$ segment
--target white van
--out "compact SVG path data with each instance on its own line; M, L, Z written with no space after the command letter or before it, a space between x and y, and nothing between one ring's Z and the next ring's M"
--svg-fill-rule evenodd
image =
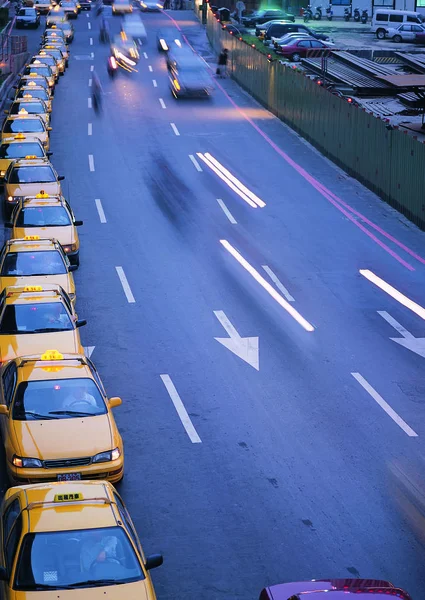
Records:
M385 38L386 29L398 27L399 25L407 23L416 23L423 24L423 16L418 12L402 10L395 10L382 8L377 8L373 15L371 25L371 32L376 33L378 38L381 39Z

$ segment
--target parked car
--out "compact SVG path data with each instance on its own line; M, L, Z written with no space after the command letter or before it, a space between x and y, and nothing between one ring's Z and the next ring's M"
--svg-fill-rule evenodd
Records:
M281 45L276 52L287 58L294 61L298 61L302 58L306 57L308 51L312 50L321 51L336 49L334 45L327 42L323 42L314 38L303 38L290 41L285 45Z
M425 27L421 25L417 24L404 24L397 27L390 27L385 30L385 37L392 40L397 43L404 42L416 42L420 43L425 44Z
M246 27L255 27L259 24L265 23L270 20L277 19L285 20L295 22L295 16L278 9L272 9L270 10L260 10L255 12L248 16L242 17L242 24Z
M293 33L289 33L285 35L280 38L272 38L272 43L277 52L281 48L279 47L287 45L291 42L297 41L303 39L312 39L307 33Z
M383 8L376 8L372 18L371 27L371 32L376 34L379 39L384 39L385 35L385 30L391 27L397 27L401 25L411 23L422 24L424 20L422 15L418 12L402 10L395 10Z
M52 7L52 5L49 0L33 0L33 6L39 13L40 14L47 14Z
M38 28L40 24L40 16L38 12L35 8L29 8L28 7L19 9L18 13L16 17L16 28L20 28L29 27Z
M326 580L322 579L300 582L289 582L268 587L262 590L259 600L287 600L304 597L314 600L337 599L345 598L354 600L357 598L367 598L370 600L378 600L384 597L396 597L402 600L411 600L410 594L401 589L396 587L391 583L385 580L361 579L330 579Z
M263 40L265 45L271 45L271 38L279 38L283 37L286 33L305 33L314 38L324 41L328 41L331 39L327 35L313 31L305 25L299 24L288 23L286 24L272 24L265 30Z
M271 20L261 24L257 24L255 28L255 34L258 38L259 37L263 34L266 29L273 24L284 24L293 22L291 21L290 21L282 19L273 19Z

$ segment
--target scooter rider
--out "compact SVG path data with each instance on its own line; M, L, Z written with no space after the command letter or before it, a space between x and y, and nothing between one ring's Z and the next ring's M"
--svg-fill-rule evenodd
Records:
M98 76L96 72L94 71L93 70L92 77L92 100L95 108L97 108L101 106L102 101L103 89Z

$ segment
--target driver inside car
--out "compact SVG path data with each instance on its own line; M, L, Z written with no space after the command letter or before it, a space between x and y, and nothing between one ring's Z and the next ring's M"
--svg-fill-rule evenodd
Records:
M88 572L91 571L101 564L107 562L111 562L120 563L120 555L123 555L120 551L120 545L117 538L113 536L104 535L104 532L95 530L89 533L82 545L80 558L82 571Z
M64 401L64 408L69 408L76 404L89 404L90 406L97 407L97 403L95 399L87 390L85 386L76 386L72 388L69 394Z

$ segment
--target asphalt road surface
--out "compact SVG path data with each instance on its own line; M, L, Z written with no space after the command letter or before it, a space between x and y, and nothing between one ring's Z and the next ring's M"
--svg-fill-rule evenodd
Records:
M291 580L353 576L388 579L410 591L414 598L423 598L425 551L406 514L396 505L391 466L401 463L420 476L423 471L425 424L424 343L413 339L425 336L424 310L406 299L423 305L425 294L425 234L335 167L253 101L230 80L216 80L212 100L174 100L170 94L165 59L156 49L155 31L160 27L174 27L173 16L196 47L209 54L193 12L145 15L149 42L143 47L138 72L109 79L106 70L107 46L98 43L99 18L92 12L78 16L69 69L57 88L53 108L52 163L66 178L64 190L81 220L81 266L76 275L79 317L89 320L81 334L111 396L120 395L124 403L115 413L126 447L126 476L120 488L137 527L146 553L163 552L165 565L152 574L159 600L255 600L264 585ZM256 197L250 203L235 192L197 153L209 153ZM101 115L89 107L93 67L104 85L104 106ZM30 45L38 43L40 31L29 33ZM119 32L120 18L111 18L111 30ZM400 338L411 350L390 338Z

